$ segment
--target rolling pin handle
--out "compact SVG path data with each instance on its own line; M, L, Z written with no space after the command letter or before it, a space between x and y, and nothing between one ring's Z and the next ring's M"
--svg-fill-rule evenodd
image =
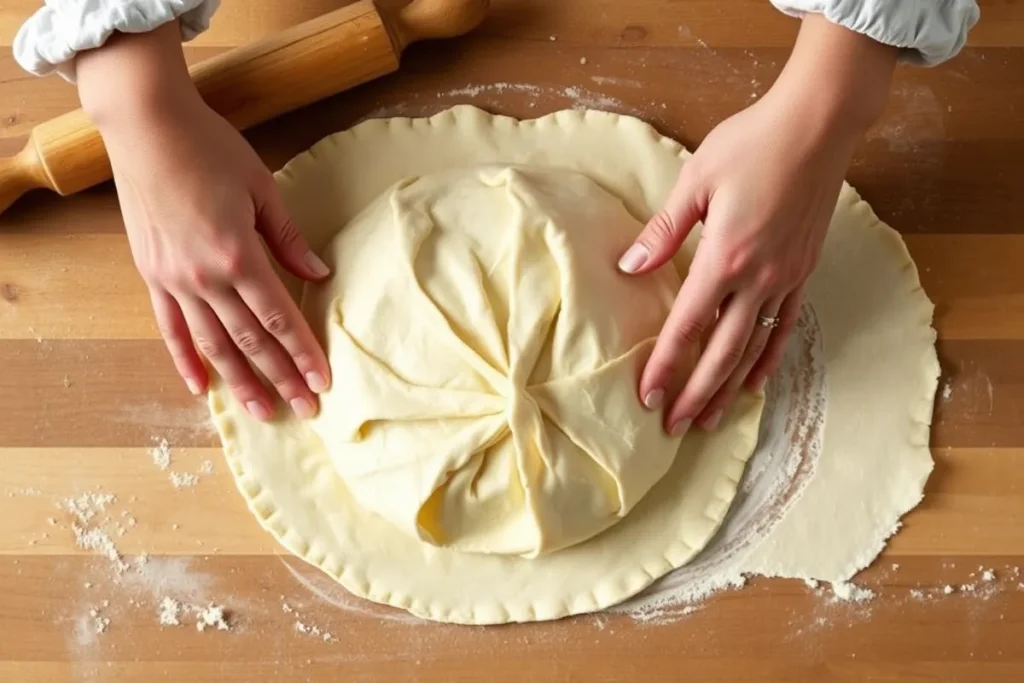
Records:
M16 156L5 159L0 159L0 213L6 210L23 194L33 189L50 187L49 180L37 154L34 141L30 138L23 149Z
M489 0L414 0L395 15L384 17L397 51L401 52L407 45L422 40L449 38L462 35L477 27L484 19L488 10Z

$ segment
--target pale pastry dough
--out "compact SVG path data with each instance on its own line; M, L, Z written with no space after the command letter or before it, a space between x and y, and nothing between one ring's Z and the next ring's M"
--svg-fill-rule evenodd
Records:
M289 550L322 569L355 594L437 620L478 623L548 619L601 608L619 602L693 557L721 525L756 441L761 410L760 397L744 396L716 434L688 433L671 469L624 519L589 541L535 559L457 552L420 541L356 504L311 426L288 418L270 425L253 421L219 384L210 392L210 408L238 487L261 524ZM843 187L818 268L806 286L806 299L820 323L827 373L827 405L822 447L813 478L779 523L759 542L722 571L845 581L874 558L905 512L918 502L932 464L927 440L938 373L930 305L899 235L879 221L851 187ZM324 250L339 230L401 179L483 164L508 164L580 171L622 202L633 217L641 222L663 203L689 153L634 118L599 112L565 111L523 122L462 105L429 118L373 120L327 138L290 162L278 175L279 185L294 219L318 251ZM682 273L700 234L693 232L677 262ZM297 299L301 288L291 280L291 290Z
M623 276L614 265L642 227L615 198L582 174L556 169L483 165L404 180L386 192L338 233L324 254L334 276L325 284L307 288L302 309L325 344L336 383L321 398L321 414L310 422L355 501L418 540L462 551L535 557L586 540L624 517L672 465L681 440L664 435L661 412L644 410L635 393L640 372L682 282L671 266L644 277Z
M421 540L405 530L359 504L311 424L296 421L285 412L271 425L251 419L219 382L210 393L210 407L237 485L261 523L288 549L328 573L355 594L435 620L480 624L549 619L600 609L623 600L693 557L710 539L724 518L756 441L763 399L743 394L714 434L691 432L685 438L670 468L623 520L590 539L535 558L457 550ZM530 122L491 116L473 107L458 107L428 119L374 120L327 138L288 164L278 175L279 185L293 218L317 250L323 251L338 232L397 182L442 171L497 164L581 172L605 192L619 198L634 220L634 232L664 199L678 172L685 150L636 119L597 112L562 112ZM610 226L596 220L589 228L597 241ZM689 259L684 252L679 259L680 273ZM388 258L392 256L364 254L365 258ZM335 383L348 379L336 372Z

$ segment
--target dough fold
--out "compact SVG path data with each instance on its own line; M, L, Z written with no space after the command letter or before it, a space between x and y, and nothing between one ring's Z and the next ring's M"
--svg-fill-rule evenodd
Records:
M334 376L333 388L322 396L321 414L309 424L325 444L334 466L359 504L424 542L468 552L534 557L590 539L625 516L672 465L681 440L664 436L659 411L646 411L635 397L639 373L678 291L680 278L671 266L643 277L627 277L616 270L615 261L641 228L618 200L582 174L531 167L483 166L406 179L391 188L340 231L323 254L334 275L324 284L306 289L303 310L325 342Z

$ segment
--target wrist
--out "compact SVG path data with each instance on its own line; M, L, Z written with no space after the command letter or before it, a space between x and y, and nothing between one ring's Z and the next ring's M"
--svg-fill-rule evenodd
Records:
M103 135L123 127L142 124L157 118L170 116L202 102L189 74L180 43L180 32L175 21L144 34L116 34L101 48L81 53L75 61L79 95L84 110Z
M870 38L830 22L820 15L812 14L804 18L796 45L783 71L769 93L770 97L787 107L808 127L808 132L859 138L880 116L885 106L898 54L897 48L879 43Z

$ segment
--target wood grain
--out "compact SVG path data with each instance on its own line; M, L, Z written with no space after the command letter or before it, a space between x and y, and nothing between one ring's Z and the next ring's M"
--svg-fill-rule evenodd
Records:
M756 579L741 591L719 593L685 617L678 609L648 623L620 613L549 624L479 629L424 624L353 598L274 544L245 508L219 455L203 403L187 395L156 335L144 287L136 274L110 185L65 200L36 192L0 218L0 586L0 681L320 681L635 680L1018 683L1024 679L1024 580L1014 573L1024 565L1024 309L1024 165L1024 4L988 0L966 51L941 68L900 68L886 114L864 139L848 177L881 217L903 233L935 308L942 376L931 440L936 463L923 503L909 515L881 558L857 580L879 594L864 604L836 603L799 582ZM640 116L693 149L718 121L764 94L784 62L798 25L760 0L494 0L492 15L479 32L465 39L410 48L399 73L254 129L247 136L272 169L322 137L368 116L428 114L461 101L524 118L571 106L592 106ZM343 0L226 0L212 30L185 49L193 62L344 4ZM18 150L31 126L77 106L74 88L58 80L29 78L4 53L0 57L0 155ZM87 492L112 492L117 502L90 523L105 528L132 569L119 578L108 560L78 547L64 499ZM166 596L201 605L221 603L231 611L232 632L197 632L192 624L160 628L157 604ZM9 0L0 7L0 44L6 44L39 0ZM161 437L173 445L170 469L158 469L149 451ZM192 487L174 488L169 472L197 474L208 459L213 467ZM295 632L297 620L332 631L333 644ZM90 608L111 619L106 633L95 634ZM996 570L995 582L980 581L981 566ZM142 552L150 558L140 571L132 564Z
M154 463L150 447L48 447L0 448L0 462L4 463L3 487L0 491L0 555L93 556L78 546L71 526L77 519L64 505L69 498L96 491L113 494L117 499L90 524L108 529L120 553L134 556L144 552L154 556L221 554L234 555L277 555L283 552L232 494L234 484L218 448L171 448L171 465L163 470ZM1024 516L1024 448L936 448L936 469L928 484L924 503L905 518L905 529L887 546L885 561L896 562L940 556L975 556L986 562L1024 555L1024 535L1016 532ZM191 486L177 487L171 482L171 473L196 474L199 480ZM920 579L915 573L900 580ZM211 528L207 520L216 519L218 524Z
M145 285L135 271L126 237L121 233L68 232L61 240L41 231L23 231L0 234L0 339L159 339ZM943 339L1024 339L1024 294L1019 287L1019 255L1024 252L1024 236L999 237L983 235L908 235L907 244L916 263L925 289L941 303L936 313L936 327ZM40 270L31 256L44 248L48 253L48 267ZM70 308L65 302L87 289L91 296ZM108 215L113 207L105 206L100 215Z

